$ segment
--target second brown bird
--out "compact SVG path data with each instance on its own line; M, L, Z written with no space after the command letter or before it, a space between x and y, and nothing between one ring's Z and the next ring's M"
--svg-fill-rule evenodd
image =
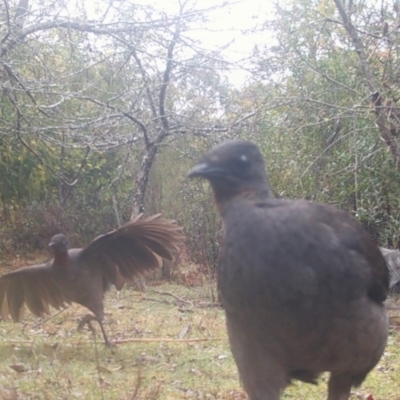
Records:
M24 305L37 317L50 312L50 306L59 309L74 301L88 308L95 315L87 315L80 325L95 319L100 325L106 345L111 345L103 326L104 312L103 300L104 294L113 284L119 291L126 281L130 281L143 274L161 267L163 258L171 261L184 237L180 227L172 220L164 219L159 214L144 218L140 215L118 229L97 237L88 245L81 249L70 249L67 237L62 234L55 235L51 240L49 246L53 249L54 258L44 264L21 268L6 274L0 278L0 314L4 320L10 315L15 322L20 320Z

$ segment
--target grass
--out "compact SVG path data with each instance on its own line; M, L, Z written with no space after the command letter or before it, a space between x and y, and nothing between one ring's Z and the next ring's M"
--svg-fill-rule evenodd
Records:
M76 327L79 321L88 311L76 304L47 320L39 321L27 312L22 323L0 322L0 399L133 399L137 400L208 399L235 400L248 399L239 384L236 370L227 341L223 311L211 303L211 288L207 286L191 288L178 285L163 284L158 286L150 286L146 292L138 292L128 287L118 295L116 291L111 291L107 294L105 304L106 315L105 326L110 339L119 343L110 350L104 346L99 327L94 323L96 335L86 328L77 333ZM400 332L392 328L388 346L381 361L360 388L354 390L351 399L400 400ZM326 377L322 377L319 386L296 383L286 390L282 398L286 400L326 399Z

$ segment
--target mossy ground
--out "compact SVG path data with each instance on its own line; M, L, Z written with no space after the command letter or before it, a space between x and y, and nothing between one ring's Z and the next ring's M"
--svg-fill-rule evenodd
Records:
M78 332L76 328L79 321L87 312L85 308L74 305L47 320L39 320L26 312L22 324L0 321L0 399L139 399L143 400L202 399L238 400L247 398L239 383L236 368L228 347L223 311L211 301L211 290L216 290L206 284L201 287L187 287L180 285L163 284L149 287L145 292L138 292L129 287L124 288L119 294L113 290L108 293L105 300L106 319L105 326L111 340L117 343L112 349L105 348L98 324L93 323L96 336L86 327ZM400 400L400 332L393 326L385 354L379 364L360 388L353 390L351 399ZM322 377L321 382L318 386L296 383L289 388L281 398L287 400L326 399L326 377Z

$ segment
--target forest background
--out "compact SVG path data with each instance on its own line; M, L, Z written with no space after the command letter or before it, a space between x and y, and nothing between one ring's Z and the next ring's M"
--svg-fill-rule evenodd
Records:
M166 4L123 0L72 1L56 0L1 0L0 10L0 254L11 255L45 248L51 235L61 231L69 235L74 245L83 245L94 237L123 223L138 212L159 213L177 220L184 228L187 239L186 258L209 271L214 270L219 248L221 227L207 184L186 179L186 173L206 150L221 141L239 137L257 142L265 156L273 190L276 196L307 199L335 205L355 215L379 244L390 247L400 246L400 105L400 1L291 0L268 2L267 8L252 0L237 2L179 1Z

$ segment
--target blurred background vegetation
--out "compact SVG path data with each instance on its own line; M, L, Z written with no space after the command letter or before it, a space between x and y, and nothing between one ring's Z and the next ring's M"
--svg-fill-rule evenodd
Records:
M355 0L351 2L299 0L271 3L268 16L240 35L249 35L247 58L234 62L229 59L228 46L213 51L195 35L200 28L206 30L215 13L228 12L229 2L202 9L202 2L182 2L173 13L128 1L111 2L100 0L88 11L86 1L3 0L0 10L0 254L11 255L45 247L53 234L62 231L70 236L74 245L83 245L96 236L128 220L132 214L142 211L148 214L160 212L183 225L187 236L186 259L209 272L214 271L221 235L221 226L213 206L208 186L202 182L186 180L186 173L207 149L224 140L240 137L257 142L265 156L273 190L277 197L303 198L335 205L355 215L380 245L394 247L400 246L400 106L396 105L400 97L400 2L393 0L374 2ZM266 37L262 45L252 43L251 36ZM246 76L239 84L233 79L239 70Z

